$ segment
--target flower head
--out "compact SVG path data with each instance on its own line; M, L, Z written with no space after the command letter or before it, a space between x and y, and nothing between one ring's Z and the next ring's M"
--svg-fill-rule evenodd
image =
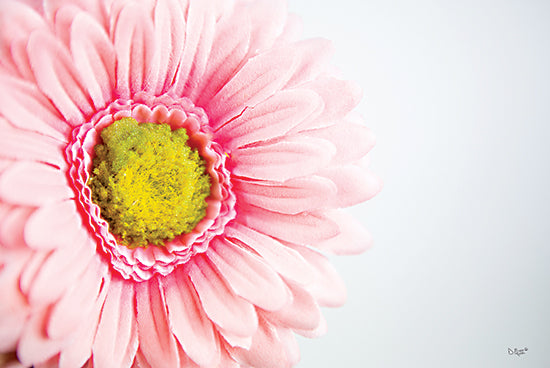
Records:
M341 209L367 200L380 190L380 182L365 168L365 157L375 140L353 112L361 93L352 83L336 79L329 71L330 43L320 39L297 41L299 22L287 13L283 0L45 0L32 6L13 0L0 2L0 293L0 352L15 352L23 366L96 367L291 367L300 359L294 335L317 336L325 330L319 306L340 306L346 298L342 282L323 253L354 254L363 251L371 243L368 233Z

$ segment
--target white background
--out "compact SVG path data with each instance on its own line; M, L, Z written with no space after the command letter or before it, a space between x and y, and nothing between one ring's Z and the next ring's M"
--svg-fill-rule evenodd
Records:
M372 167L386 182L383 192L354 211L374 235L375 246L361 256L332 260L348 285L348 302L342 309L323 309L329 325L329 334L316 340L299 339L302 355L298 368L429 367L550 367L550 1L524 0L439 0L290 0L290 10L302 16L305 36L323 36L336 42L335 62L346 78L356 80L366 92L360 110L379 139L371 155ZM509 356L508 348L529 348L523 356Z

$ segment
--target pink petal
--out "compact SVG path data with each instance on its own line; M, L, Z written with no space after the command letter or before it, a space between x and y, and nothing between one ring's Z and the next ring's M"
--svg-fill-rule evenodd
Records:
M63 150L67 144L43 135L28 131L21 130L13 127L5 120L0 119L0 127L2 134L0 137L0 156L20 160L28 160L48 163L56 166L60 168L65 167L65 163Z
M284 181L293 178L313 174L322 168L327 166L335 152L334 146L328 141L314 138L304 137L288 137L283 140L274 143L251 147L242 148L235 151L231 154L231 159L235 166L233 171L235 175L264 180Z
M339 232L337 225L323 214L314 212L308 213L302 213L295 215L288 215L269 211L255 207L247 207L246 210L242 209L238 217L238 221L249 227L259 232L281 240L307 245L313 244L330 238L336 236Z
M78 331L72 337L72 343L67 345L60 354L59 364L59 368L66 368L81 367L89 360L87 366L92 366L92 359L90 359L92 354L92 349L99 323L99 319L106 297L109 287L109 278L104 278L100 293L93 302L92 310L83 322L79 323Z
M189 95L190 98L197 101L198 106L205 106L219 90L223 87L242 65L245 59L248 49L250 37L250 19L242 12L236 11L229 16L223 18L216 26L216 33L210 53L208 63L198 86Z
M299 41L294 44L298 51L300 63L287 85L286 88L290 88L305 82L310 81L317 77L327 69L328 63L334 52L332 42L325 39L317 38L316 38Z
M334 307L340 307L345 303L346 297L346 290L344 282L326 257L319 253L309 248L302 246L291 244L290 245L302 255L316 271L316 276L314 284L311 285L307 288L321 306Z
M251 348L247 350L239 348L234 348L233 355L237 361L246 366L268 368L290 368L291 366L285 351L284 346L281 342L275 327L263 318L259 323L259 327L253 338L253 342Z
M265 310L278 310L289 302L289 295L286 286L277 274L265 263L260 258L228 241L223 239L215 239L210 245L206 253L206 255L212 262L218 270L234 293L249 301L253 304Z
M273 0L259 0L252 2L246 3L246 9L238 9L247 13L252 22L251 38L249 50L251 56L262 51L270 49L281 32L284 26L287 16L287 9L286 2Z
M218 331L222 338L232 347L240 347L245 349L249 349L252 344L252 336L243 337L239 336L238 336L228 331L222 330L224 329L219 328Z
M62 42L65 47L70 48L70 39L71 35L70 28L72 23L74 19L77 14L82 13L82 10L77 6L68 3L58 9L55 15L54 22L54 31L56 37Z
M256 252L277 272L286 279L291 280L303 285L307 285L313 281L314 273L313 269L297 251L283 245L276 240L268 236L243 225L234 220L226 229L226 236L233 241L238 241L250 247Z
M155 367L179 367L179 358L176 341L170 329L165 302L160 287L156 278L149 281L136 284L136 304L138 332L140 349L148 362Z
M90 95L96 109L102 108L112 100L115 77L115 66L116 62L114 48L107 34L101 25L86 13L80 13L75 17L70 30L70 46L76 68L82 77L83 84Z
M307 338L317 338L326 334L328 330L328 326L326 320L323 316L322 313L319 326L316 329L312 330L304 330L294 329L294 333L295 332L300 335Z
M3 88L0 88L0 113L13 125L22 129L31 131L49 136L63 142L67 142L67 136L70 132L70 128L48 99L37 89L35 85L9 77L0 75L0 83Z
M332 161L331 165L341 165L353 163L366 155L373 147L375 143L375 138L373 133L365 126L353 123L344 122L344 123L337 124L324 128L307 132L308 136L329 140L335 145L337 149ZM356 144L350 144L350 142L356 142Z
M327 251L339 255L347 255L360 254L372 246L372 237L368 231L352 216L346 212L342 211L332 211L329 216L340 228L340 234L335 237L316 244L315 247L322 251Z
M299 363L300 359L300 352L297 340L292 330L285 328L277 327L277 334L283 346L288 363L292 367Z
M29 303L36 305L46 305L60 298L87 269L95 250L94 243L87 241L85 236L77 238L74 246L61 248L53 252L44 260L29 286L28 292Z
M69 4L77 7L81 9L87 13L93 15L96 20L101 24L104 22L103 15L106 11L105 6L106 1L73 0L69 1L65 0L43 0L44 12L48 17L53 20L57 12L60 8Z
M301 287L292 283L286 283L292 293L292 303L279 311L271 312L265 312L264 315L275 324L294 329L307 330L313 330L317 328L321 322L321 312L319 307L313 296L308 291Z
M65 201L48 204L36 210L27 223L25 230L25 240L29 247L37 249L52 249L75 245L75 241L82 240L82 235L88 231L84 229L81 216L73 200Z
M0 198L7 202L20 205L37 206L70 198L75 195L68 185L67 180L64 173L57 169L40 163L22 161L13 165L4 172L0 178Z
M100 259L99 256L95 256L86 269L77 279L72 280L72 284L61 298L52 308L47 328L47 335L55 339L64 337L69 335L75 331L83 319L87 320L92 313L95 303L94 303L100 293L104 277L107 271L106 267Z
M63 115L68 123L75 126L84 122L86 117L94 112L91 100L79 75L67 50L53 35L43 32L35 31L30 37L27 49L29 55L29 59L39 88L54 104Z
M317 94L309 90L303 90L298 89L292 90L282 91L255 106L253 109L246 110L243 114L223 125L216 133L219 142L223 145L226 150L231 150L248 144L265 141L283 136L293 128L299 124L306 118L316 111L323 108L323 102Z
M155 50L153 22L150 17L138 3L128 3L122 10L118 17L114 34L114 43L117 60L117 68L116 72L117 78L117 92L121 98L130 98L136 93L144 89L150 73Z
M212 8L214 3L210 1L196 0L190 0L187 12L187 18L184 49L182 54L178 72L175 79L174 92L179 95L187 95L198 86L199 80L204 72L209 61L208 58L214 37L215 25L215 13Z
M95 368L108 368L117 367L124 368L132 365L139 344L135 312L135 306L134 289L133 284L121 279L113 278L110 283L106 299L102 310L100 319L92 350L93 358L93 364Z
M3 217L0 221L0 244L5 247L12 248L25 248L26 246L24 239L24 231L25 225L35 209L32 208L16 206Z
M345 166L340 166L322 170L319 174L331 180L337 186L337 193L328 201L328 205L337 208L352 206L363 202L375 196L382 188L382 183L379 178L369 171L354 165L349 165Z
M205 107L205 109L210 118L211 124L214 128L217 128L227 121L243 112L246 107L253 107L278 91L286 84L292 73L295 67L296 61L292 52L281 52L281 50L275 50L261 54L250 59L236 74L208 103Z
M176 74L183 49L185 38L185 25L183 11L181 4L178 0L163 0L157 2L154 12L155 41L156 47L155 61L153 65L155 72L151 74L150 85L154 93L157 95L170 88Z
M165 278L165 284L164 288L169 320L172 327L172 331L178 340L186 354L196 363L201 366L215 366L220 358L220 352L216 335L212 324L206 315L194 290L192 285L186 275L179 269L173 275Z
M212 321L223 329L244 337L251 336L256 330L258 321L254 307L248 302L233 293L210 263L201 256L196 255L189 264L189 269L188 274L198 294L204 310L208 316Z
M303 31L303 23L299 15L292 13L288 13L286 21L280 35L276 38L275 47L281 45L285 45L289 43L294 42L299 39L302 35Z
M17 356L21 363L26 366L30 366L48 360L60 352L66 344L66 340L57 340L49 338L46 334L44 327L49 311L48 309L41 309L32 313L25 326L17 347Z
M277 183L258 181L250 181L237 179L232 181L234 186L234 190L240 200L252 205L276 212L288 214L295 214L306 211L311 211L327 207L326 199L335 196L337 190L335 184L329 179L318 176L310 176L300 178L290 179L282 183Z

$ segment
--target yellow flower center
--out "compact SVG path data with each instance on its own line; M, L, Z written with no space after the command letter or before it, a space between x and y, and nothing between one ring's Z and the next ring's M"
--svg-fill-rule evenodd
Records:
M96 156L93 161L93 172L88 184L92 191L92 199L101 209L101 215L109 224L111 233L119 236L123 244L129 247L147 246L149 244L161 245L179 235L191 232L200 220L205 216L207 204L205 200L210 193L210 178L205 169L205 164L198 152L187 145L188 137L184 128L172 131L168 124L144 123L140 124L133 118L124 118L103 129L101 133L103 144L97 144L94 148Z

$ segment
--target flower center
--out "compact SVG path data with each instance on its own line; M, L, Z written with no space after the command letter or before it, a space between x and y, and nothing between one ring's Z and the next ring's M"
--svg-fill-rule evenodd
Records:
M114 122L101 131L102 144L97 144L94 148L96 156L93 161L92 175L88 183L92 191L92 199L101 209L101 215L109 224L110 232L120 237L121 243L130 248L145 247L150 244L161 245L179 235L191 232L206 214L207 203L206 199L210 193L210 178L205 169L205 163L197 151L187 144L188 137L185 128L172 130L169 124L144 123L140 124L133 118L123 118Z

